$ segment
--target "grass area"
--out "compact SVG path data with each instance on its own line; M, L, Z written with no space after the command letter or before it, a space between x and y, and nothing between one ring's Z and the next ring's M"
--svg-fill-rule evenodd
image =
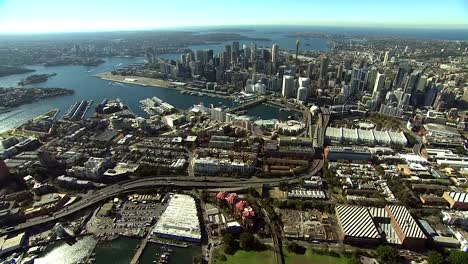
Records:
M226 262L219 260L219 257L216 257L214 261L215 264L254 264L263 263L268 264L270 263L275 264L275 259L274 254L272 250L267 250L258 252L256 251L249 251L239 250L233 255L225 255L227 258Z
M349 260L348 258L344 257L339 257L339 258L326 255L319 255L314 253L310 250L307 250L305 254L304 255L300 255L290 252L285 248L283 248L284 255L286 264L347 264Z

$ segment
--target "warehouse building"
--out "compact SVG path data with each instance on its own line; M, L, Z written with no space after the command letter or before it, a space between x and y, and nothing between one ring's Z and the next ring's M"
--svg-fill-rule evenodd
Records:
M328 160L332 161L343 160L371 160L372 156L370 150L366 147L350 146L346 147L338 146L328 146L326 150L326 155Z
M165 238L187 241L194 242L201 242L201 233L197 207L195 200L191 196L178 194L173 194L166 209L157 222L152 232L155 235Z
M336 205L335 210L338 221L339 226L343 235L342 239L345 243L358 245L367 244L378 245L381 241L381 237L367 208L358 206ZM359 219L359 221L355 220Z
M359 144L372 146L377 145L382 145L387 146L396 145L403 146L407 145L408 141L405 136L403 132L380 131L374 130L353 129L343 128L329 127L326 131L326 141L333 143L342 143Z
M443 194L443 198L450 204L450 208L455 209L457 209L468 210L468 193L454 192L446 192Z
M366 244L378 244L382 242L386 242L393 245L413 250L420 250L425 248L427 237L418 225L405 206L390 205L383 208L373 207L368 208L360 206L337 205L335 208L338 223L343 235L343 243L359 245Z
M421 250L425 248L427 240L426 236L409 212L406 207L397 205L387 205L385 208L388 213L390 217L391 223L397 234L402 244L402 247L413 250Z

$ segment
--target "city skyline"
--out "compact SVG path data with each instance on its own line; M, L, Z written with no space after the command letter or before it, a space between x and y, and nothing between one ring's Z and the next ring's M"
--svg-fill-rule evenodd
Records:
M433 0L429 1L381 1L377 2L368 0L354 1L333 0L325 2L297 0L288 5L275 1L260 1L250 2L242 0L234 2L223 2L208 0L201 3L186 0L174 2L141 0L133 1L131 5L106 0L97 2L88 0L67 2L51 0L40 1L22 0L18 1L6 0L0 0L0 33L81 32L94 31L139 30L208 26L243 26L286 25L360 27L423 28L463 29L468 25L468 2L463 0L455 0L443 5L438 1Z

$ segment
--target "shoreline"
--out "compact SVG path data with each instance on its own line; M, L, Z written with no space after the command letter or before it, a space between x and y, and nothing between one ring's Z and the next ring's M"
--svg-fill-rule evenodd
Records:
M195 89L191 89L186 86L178 86L173 84L173 82L161 79L128 75L130 76L114 75L109 72L105 72L103 73L95 74L94 77L109 81L127 84L131 84L138 85L146 87L155 87L167 89L173 89L181 91L200 93L204 96L219 97L217 98L231 99L231 96L208 92L203 90ZM125 80L127 79L134 79L133 81Z

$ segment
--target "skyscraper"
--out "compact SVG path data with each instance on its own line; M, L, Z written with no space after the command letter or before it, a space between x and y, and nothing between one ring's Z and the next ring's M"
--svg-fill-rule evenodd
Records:
M294 77L289 75L284 75L283 78L282 93L283 97L288 98L293 97L294 95Z
M385 74L377 73L377 74L373 90L372 96L375 98L378 92L381 92L383 90L385 81Z
M228 55L224 58L228 65L231 63L232 49L231 45L225 45L225 54Z
M298 86L300 87L304 87L306 90L307 91L306 96L308 97L312 95L311 85L310 84L310 79L305 77L300 77L298 80Z
M328 67L329 61L327 57L326 56L322 56L321 58L320 65L320 69L319 78L323 80L327 79L326 78Z
M383 65L384 66L386 66L388 62L390 54L390 52L388 51L386 51L384 56Z
M234 41L232 47L231 57L231 61L232 63L236 62L238 57L240 53L240 46L238 41Z
M273 44L272 49L272 61L273 65L275 65L276 66L278 62L279 50L279 45L277 44Z
M257 47L256 43L251 43L251 60L252 62L256 61L257 57Z

